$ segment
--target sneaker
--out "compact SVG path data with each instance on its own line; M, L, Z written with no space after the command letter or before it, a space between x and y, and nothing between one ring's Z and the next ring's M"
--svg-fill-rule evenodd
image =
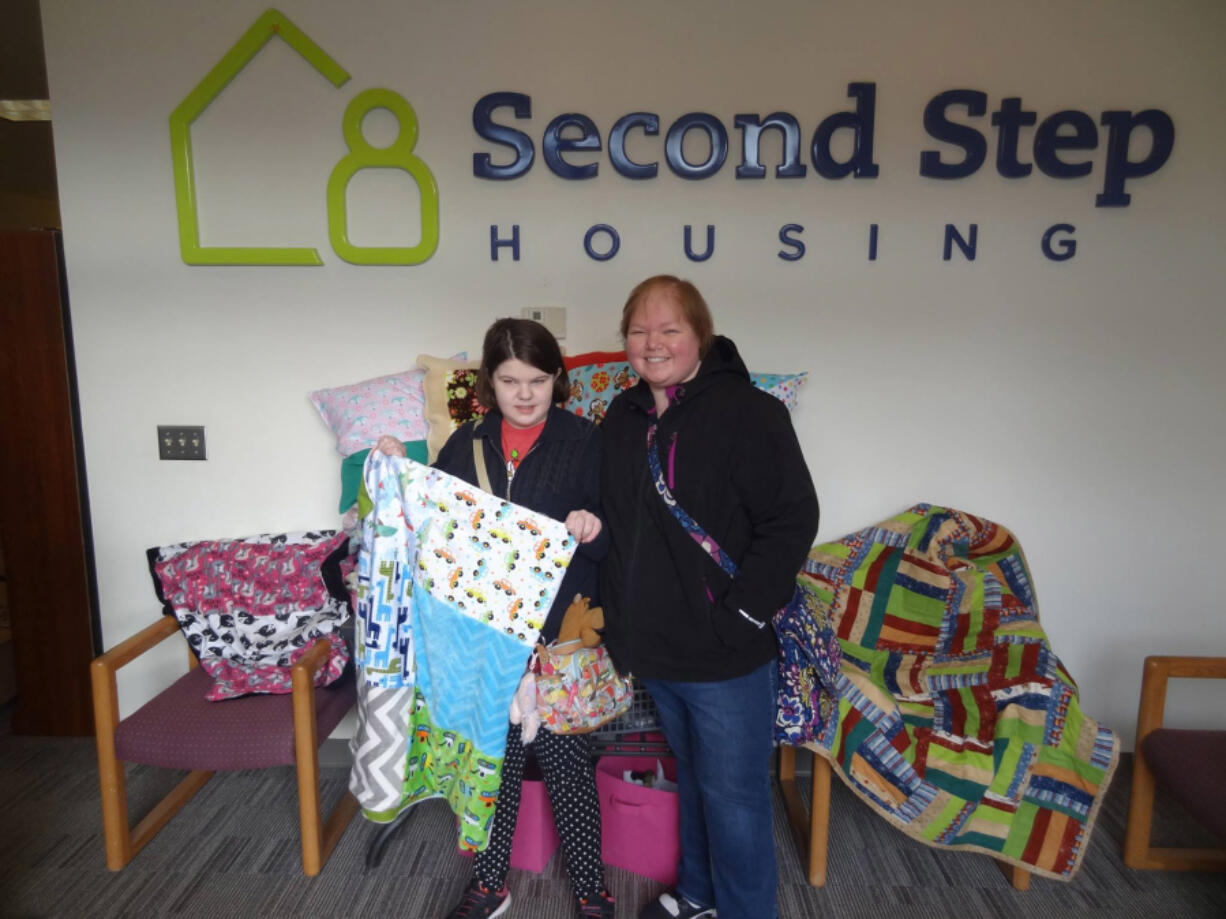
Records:
M511 905L509 889L505 886L499 891L494 891L484 886L478 880L473 880L465 892L459 904L448 914L447 919L492 919L505 913Z
M576 898L577 907L576 914L577 919L615 919L615 900L603 887L597 894L586 898Z
M662 893L657 900L650 903L640 912L639 919L716 919L717 915L715 907L703 907L691 902L675 891Z

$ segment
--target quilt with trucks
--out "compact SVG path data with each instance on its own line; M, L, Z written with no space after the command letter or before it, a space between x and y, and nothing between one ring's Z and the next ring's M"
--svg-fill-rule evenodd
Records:
M349 785L368 819L385 824L420 799L444 797L457 816L460 847L476 851L485 847L497 800L511 701L576 546L562 523L495 497L458 478L416 462L372 451L364 469L364 485L372 507L364 517L359 555L357 601L358 725L351 743L354 759Z

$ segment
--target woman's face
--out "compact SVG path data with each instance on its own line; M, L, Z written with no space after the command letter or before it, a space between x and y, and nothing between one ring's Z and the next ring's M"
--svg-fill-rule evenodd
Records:
M681 311L671 290L667 288L656 288L648 292L635 311L627 327L626 346L628 360L635 372L646 381L653 390L661 390L692 379L697 373L700 363L700 340L691 325L683 319Z
M492 375L492 384L497 405L505 420L515 428L527 428L535 426L545 419L551 405L555 376L512 357L498 365Z

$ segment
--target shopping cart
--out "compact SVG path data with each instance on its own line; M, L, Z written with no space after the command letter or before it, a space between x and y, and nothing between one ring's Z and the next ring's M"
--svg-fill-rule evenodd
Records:
M639 756L647 755L672 756L671 751L661 729L658 713L649 693L637 680L632 677L632 702L629 710L593 733L593 752L596 757L614 755Z

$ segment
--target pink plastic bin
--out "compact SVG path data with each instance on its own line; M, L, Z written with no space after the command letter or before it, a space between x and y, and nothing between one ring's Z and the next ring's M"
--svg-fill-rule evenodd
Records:
M676 793L646 787L625 781L622 777L624 770L655 772L657 758L612 756L599 759L596 768L596 780L601 806L603 859L607 863L659 881L669 886L675 885L680 854L678 797ZM676 781L675 762L672 757L661 757L665 776Z
M521 801L512 846L510 862L511 867L537 873L542 872L560 843L544 783L540 778L525 778L521 785ZM471 856L471 852L460 849L462 855Z

